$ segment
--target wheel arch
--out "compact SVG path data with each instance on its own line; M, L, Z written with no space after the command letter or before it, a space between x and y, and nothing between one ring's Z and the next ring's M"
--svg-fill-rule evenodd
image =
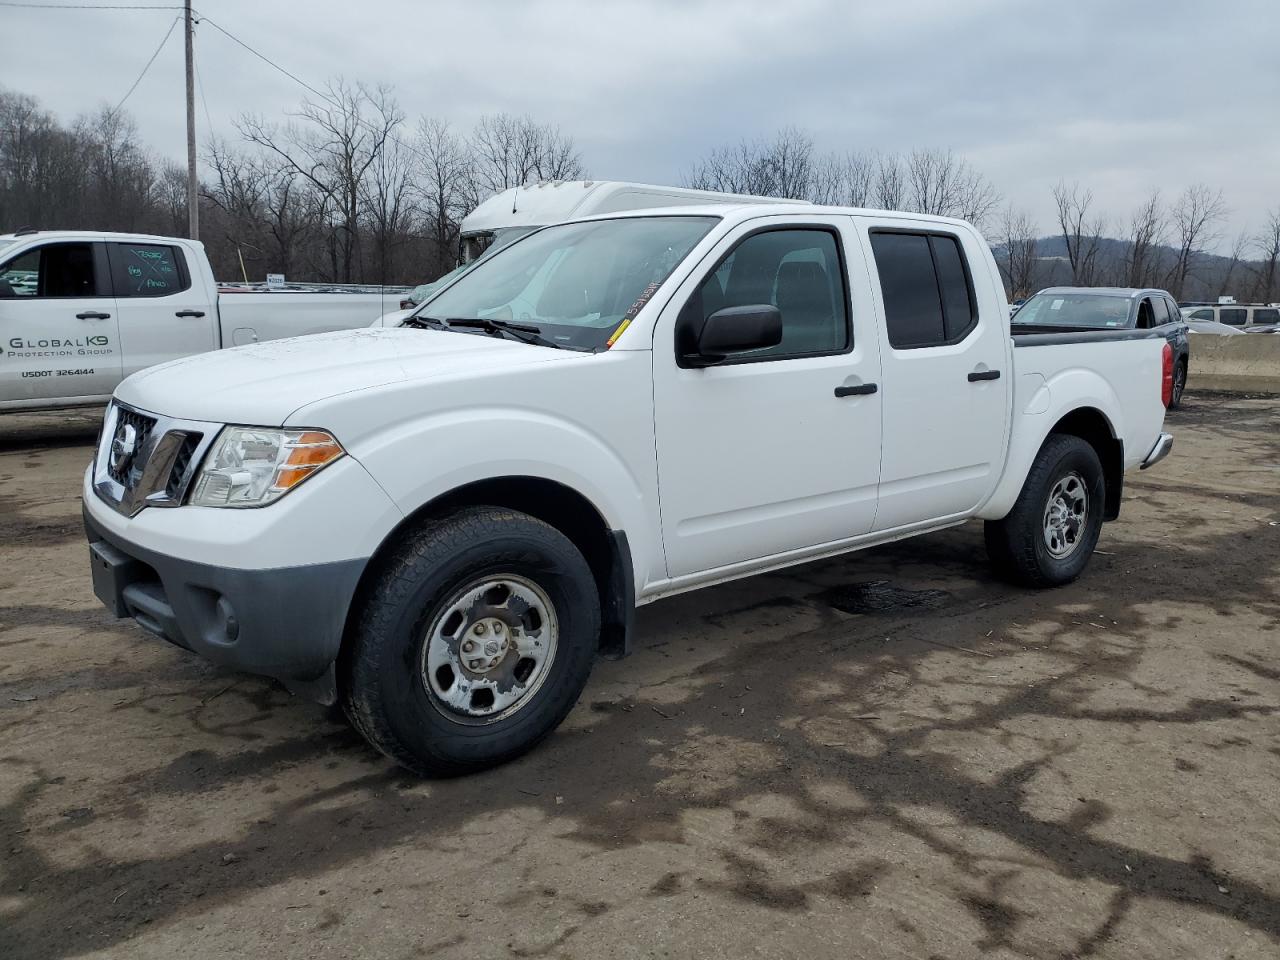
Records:
M1119 516L1123 486L1124 460L1123 441L1118 436L1109 418L1097 407L1079 407L1060 417L1046 436L1069 435L1078 437L1091 445L1097 454L1102 465L1104 478L1105 498L1104 520L1114 520Z
M444 516L465 507L488 506L505 508L528 514L559 530L581 551L593 573L600 598L601 620L600 654L614 660L630 653L635 604L635 577L631 550L625 531L611 529L601 510L582 493L560 482L543 477L514 475L488 478L467 483L439 495L407 514L383 539L363 570L347 618L342 644L344 652L350 645L351 633L359 615L359 598L368 596L373 580L382 572L384 559L403 539L429 519Z

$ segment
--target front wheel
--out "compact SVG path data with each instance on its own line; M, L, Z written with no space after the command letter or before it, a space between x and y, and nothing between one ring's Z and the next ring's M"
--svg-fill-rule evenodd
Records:
M462 774L508 760L531 748L556 728L575 704L587 680L598 643L600 624L599 601L593 575L579 550L560 531L528 515L500 508L472 507L432 521L408 536L381 566L342 661L344 707L355 726L378 750L419 775Z
M1075 580L1086 567L1099 537L1105 506L1105 483L1101 463L1094 448L1083 439L1069 435L1052 435L1046 440L1033 463L1018 499L1005 519L985 523L986 550L997 572L1014 582L1037 587L1058 586Z

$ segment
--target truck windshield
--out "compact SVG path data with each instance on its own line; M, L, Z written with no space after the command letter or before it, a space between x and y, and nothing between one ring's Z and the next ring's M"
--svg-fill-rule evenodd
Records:
M1074 293L1040 293L1031 298L1017 311L1011 322L1015 325L1030 325L1095 328L1127 328L1131 301L1126 297L1110 295Z
M421 307L415 316L425 319L513 322L531 327L556 346L589 351L606 348L617 330L634 316L676 266L717 221L715 217L636 217L563 224L544 228L480 260L453 283ZM461 329L471 332L485 327L473 325Z

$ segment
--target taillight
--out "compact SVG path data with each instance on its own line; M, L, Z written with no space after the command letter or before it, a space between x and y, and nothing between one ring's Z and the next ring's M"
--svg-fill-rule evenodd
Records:
M1174 367L1173 348L1167 341L1163 346L1162 367L1161 395L1164 406L1169 407L1173 395Z

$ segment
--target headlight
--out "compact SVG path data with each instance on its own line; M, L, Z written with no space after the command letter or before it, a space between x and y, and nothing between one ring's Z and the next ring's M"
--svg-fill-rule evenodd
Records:
M198 473L189 502L194 505L228 507L255 507L271 503L344 454L339 443L327 432L312 430L280 430L267 428L225 427L215 441Z

